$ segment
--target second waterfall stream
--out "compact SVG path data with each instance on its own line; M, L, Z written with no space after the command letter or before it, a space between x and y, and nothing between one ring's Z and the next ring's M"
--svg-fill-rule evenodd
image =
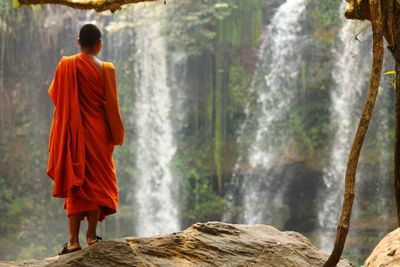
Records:
M243 211L237 220L243 223L272 223L270 211L274 205L279 205L282 190L276 188L276 178L273 173L274 167L280 159L279 155L284 144L290 140L291 133L287 129L287 122L291 105L296 93L301 87L300 76L302 44L305 38L301 33L303 29L301 22L304 16L306 5L306 0L288 0L278 7L269 25L267 25L262 36L262 42L259 53L259 62L252 85L251 92L256 100L248 104L246 111L246 118L240 130L238 141L242 148L234 169L231 187L240 192L240 200ZM245 136L247 141L250 134L253 138L250 144L243 141ZM227 215L225 220L230 220L231 215ZM238 199L238 194L231 201Z

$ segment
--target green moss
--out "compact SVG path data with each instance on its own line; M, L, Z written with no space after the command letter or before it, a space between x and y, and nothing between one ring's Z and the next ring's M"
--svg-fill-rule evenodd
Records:
M301 63L301 73L302 87L304 93L307 89L307 63L303 60Z
M307 10L308 10L307 15L309 23L314 35L314 39L319 42L331 45L336 41L336 36L339 29L342 21L339 12L340 1L332 0L327 0L323 1L317 0L309 0Z
M222 108L222 89L223 91L222 83L224 72L223 68L219 65L224 64L217 59L216 71L217 71L216 75L215 98L215 114L214 137L214 158L217 180L218 188L218 192L222 192L223 182L221 155L222 150L221 145L222 147L222 130L221 126Z
M206 86L207 94L207 112L208 126L212 125L213 120L214 106L214 94L213 77L212 72L208 71L208 77ZM214 68L210 68L211 70Z
M217 38L215 58L216 66L214 74L216 78L214 92L214 147L213 154L218 191L221 193L223 189L223 169L229 169L228 162L222 162L222 158L228 158L223 154L226 153L224 149L225 145L224 139L230 137L225 135L233 132L234 123L240 117L239 113L243 112L246 99L245 95L251 83L251 73L245 70L242 59L238 54L240 49L257 44L261 32L262 24L261 2L257 0L244 1L234 1L231 4L233 8L231 14L218 21L217 30ZM223 92L227 92L228 98L223 97ZM225 52L230 46L231 52ZM222 125L222 121L228 122ZM225 60L229 57L229 61ZM227 128L232 127L232 130Z
M230 15L226 17L218 23L218 43L221 44L235 46L241 46L246 45L257 44L261 33L262 25L262 15L261 2L258 0L250 0L245 2L243 1L234 1L234 5L235 9L231 13Z

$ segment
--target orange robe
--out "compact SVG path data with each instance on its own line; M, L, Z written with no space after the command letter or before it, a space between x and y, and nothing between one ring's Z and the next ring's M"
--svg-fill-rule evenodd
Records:
M103 220L108 215L116 212L118 205L118 194L115 168L112 155L115 145L123 144L124 137L124 130L118 106L115 73L112 63L103 63L103 74L87 55L81 53L76 55L62 58L57 68L55 76L49 88L49 95L55 107L50 134L49 146L48 175L54 180L53 197L65 198L65 208L68 216L72 214L81 213L101 209L99 220Z

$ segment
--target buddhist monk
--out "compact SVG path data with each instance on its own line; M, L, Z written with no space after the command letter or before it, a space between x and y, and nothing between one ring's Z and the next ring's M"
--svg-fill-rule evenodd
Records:
M83 219L87 217L88 227L86 235L86 244L91 245L102 240L96 233L97 222L103 220L106 216L116 212L118 205L118 193L116 179L116 171L112 155L115 145L121 145L124 140L124 130L118 106L115 69L112 63L100 61L97 57L102 47L101 34L100 30L93 24L86 24L80 29L78 42L81 52L75 55L62 58L58 65L54 78L49 89L49 95L54 105L54 114L50 132L48 168L47 172L54 182L52 196L59 198L66 198L64 206L69 220L69 242L64 244L63 248L59 254L66 254L80 250L79 235L80 224Z

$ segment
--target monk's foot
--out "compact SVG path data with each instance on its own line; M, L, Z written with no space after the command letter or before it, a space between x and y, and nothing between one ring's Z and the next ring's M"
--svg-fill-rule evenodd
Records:
M72 249L82 248L81 247L79 243L80 242L70 242L72 241L68 242L67 247L67 248L71 250Z
M79 243L75 243L69 242L70 243L65 243L62 250L58 253L58 255L62 255L67 254L81 250L80 244Z
M87 243L89 246L101 241L102 241L102 237L96 235L94 238L92 238L88 237L87 239Z

